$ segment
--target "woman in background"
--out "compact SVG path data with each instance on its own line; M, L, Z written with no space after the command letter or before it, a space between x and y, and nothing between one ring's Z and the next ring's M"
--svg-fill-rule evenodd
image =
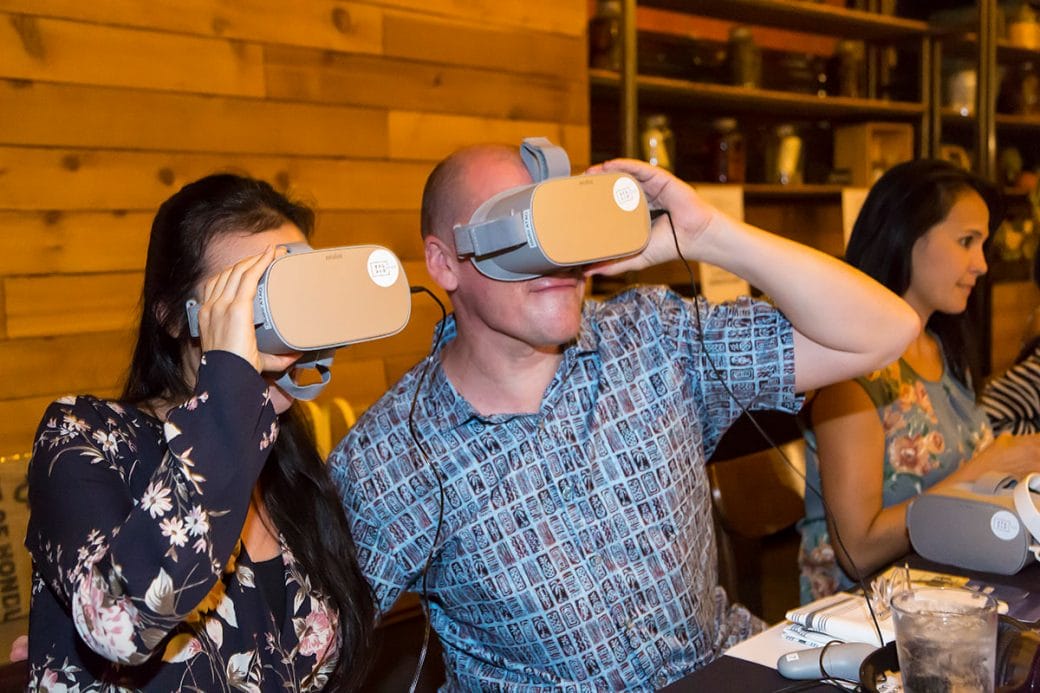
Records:
M299 356L262 354L257 348L252 315L258 281L283 244L303 241L313 226L313 212L288 200L262 181L231 175L213 175L185 186L160 206L151 229L137 342L124 392L119 402L78 395L53 402L39 426L29 469L30 518L26 541L34 566L29 645L30 689L118 687L161 691L305 690L357 688L360 683L374 616L369 588L359 571L341 505L308 432L287 395L273 383ZM184 304L192 297L201 303L198 340L189 335Z
M1003 375L987 384L980 402L995 432L1007 432L1017 435L1040 433L1040 305L1035 310L1020 352L1013 366ZM1040 251L1034 256L1033 275L1034 282L1040 288Z
M1035 438L994 438L984 413L975 402L968 365L965 310L977 280L987 271L983 245L1001 216L998 194L990 183L945 161L919 160L892 167L871 189L853 228L846 254L847 261L905 299L916 310L925 328L898 361L878 371L819 390L807 408L807 482L823 492L828 514L818 496L807 489L800 558L803 603L851 586L857 573L867 575L910 550L905 518L908 502L916 495L996 469L1018 474L1040 469L1040 442ZM851 559L831 539L836 528Z

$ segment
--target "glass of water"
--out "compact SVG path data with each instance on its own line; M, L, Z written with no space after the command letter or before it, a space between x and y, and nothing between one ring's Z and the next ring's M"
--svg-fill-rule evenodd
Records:
M995 660L997 621L997 603L991 596L961 588L919 588L899 592L892 597L891 604L894 621L899 665L904 693L993 693L995 684Z

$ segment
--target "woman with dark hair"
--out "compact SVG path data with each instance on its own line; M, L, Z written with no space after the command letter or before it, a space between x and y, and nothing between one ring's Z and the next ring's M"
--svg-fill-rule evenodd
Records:
M905 510L913 496L994 470L1017 474L1040 469L1040 442L1036 438L994 439L984 413L976 406L967 353L968 335L964 312L977 281L987 270L983 246L1002 216L998 194L991 183L941 160L918 160L897 165L881 177L868 194L853 229L845 260L909 302L926 327L898 361L870 374L821 389L807 406L807 482L824 493L828 514L816 494L806 491L800 558L803 603L851 586L855 577L871 573L909 550ZM836 529L848 556L830 539Z
M300 356L259 353L251 314L258 281L283 244L303 241L313 226L313 212L286 199L262 181L221 173L187 185L160 206L151 229L137 342L123 395L117 403L86 396L64 398L51 404L38 429L29 471L30 518L26 541L34 566L29 645L31 688L41 690L106 687L170 691L291 690L348 689L360 686L374 615L369 588L358 568L341 505L315 447L289 396L272 383ZM189 335L184 304L191 298L201 302L198 340Z
M995 432L1007 432L1017 435L1040 433L1040 306L1036 307L1023 342L1023 346L1013 366L1006 373L987 384L980 402ZM1040 251L1034 256L1033 277L1034 282L1040 288Z

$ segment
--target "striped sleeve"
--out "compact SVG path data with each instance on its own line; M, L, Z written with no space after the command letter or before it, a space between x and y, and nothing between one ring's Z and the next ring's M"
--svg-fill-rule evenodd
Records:
M1009 432L1018 435L1040 433L1040 345L1030 356L1014 366L1002 376L994 380L986 387L981 400L981 405L988 417L995 433Z

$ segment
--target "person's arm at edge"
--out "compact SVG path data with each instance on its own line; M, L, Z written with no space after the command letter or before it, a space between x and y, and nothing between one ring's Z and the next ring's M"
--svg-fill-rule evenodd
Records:
M875 405L860 385L854 381L845 381L822 389L814 400L812 408L813 429L816 436L821 487L826 503L831 544L841 568L850 576L857 577L837 540L838 534L861 574L865 576L908 551L910 546L906 528L906 502L883 508L883 486L885 437Z
M1008 432L1019 434L1030 431L1035 432L1036 423L1040 421L1040 344L1026 359L1014 365L1006 372L988 383L980 399L980 405L985 412L995 433Z
M668 209L685 260L705 261L739 275L771 297L795 328L795 390L806 391L868 372L897 359L922 328L918 316L908 304L862 273L824 253L729 218L700 200L692 188L661 169L634 160L614 160L593 168L589 171L624 171L634 176L643 186L651 205ZM594 270L598 272L613 274L676 259L667 216L656 219L648 247L640 255Z

